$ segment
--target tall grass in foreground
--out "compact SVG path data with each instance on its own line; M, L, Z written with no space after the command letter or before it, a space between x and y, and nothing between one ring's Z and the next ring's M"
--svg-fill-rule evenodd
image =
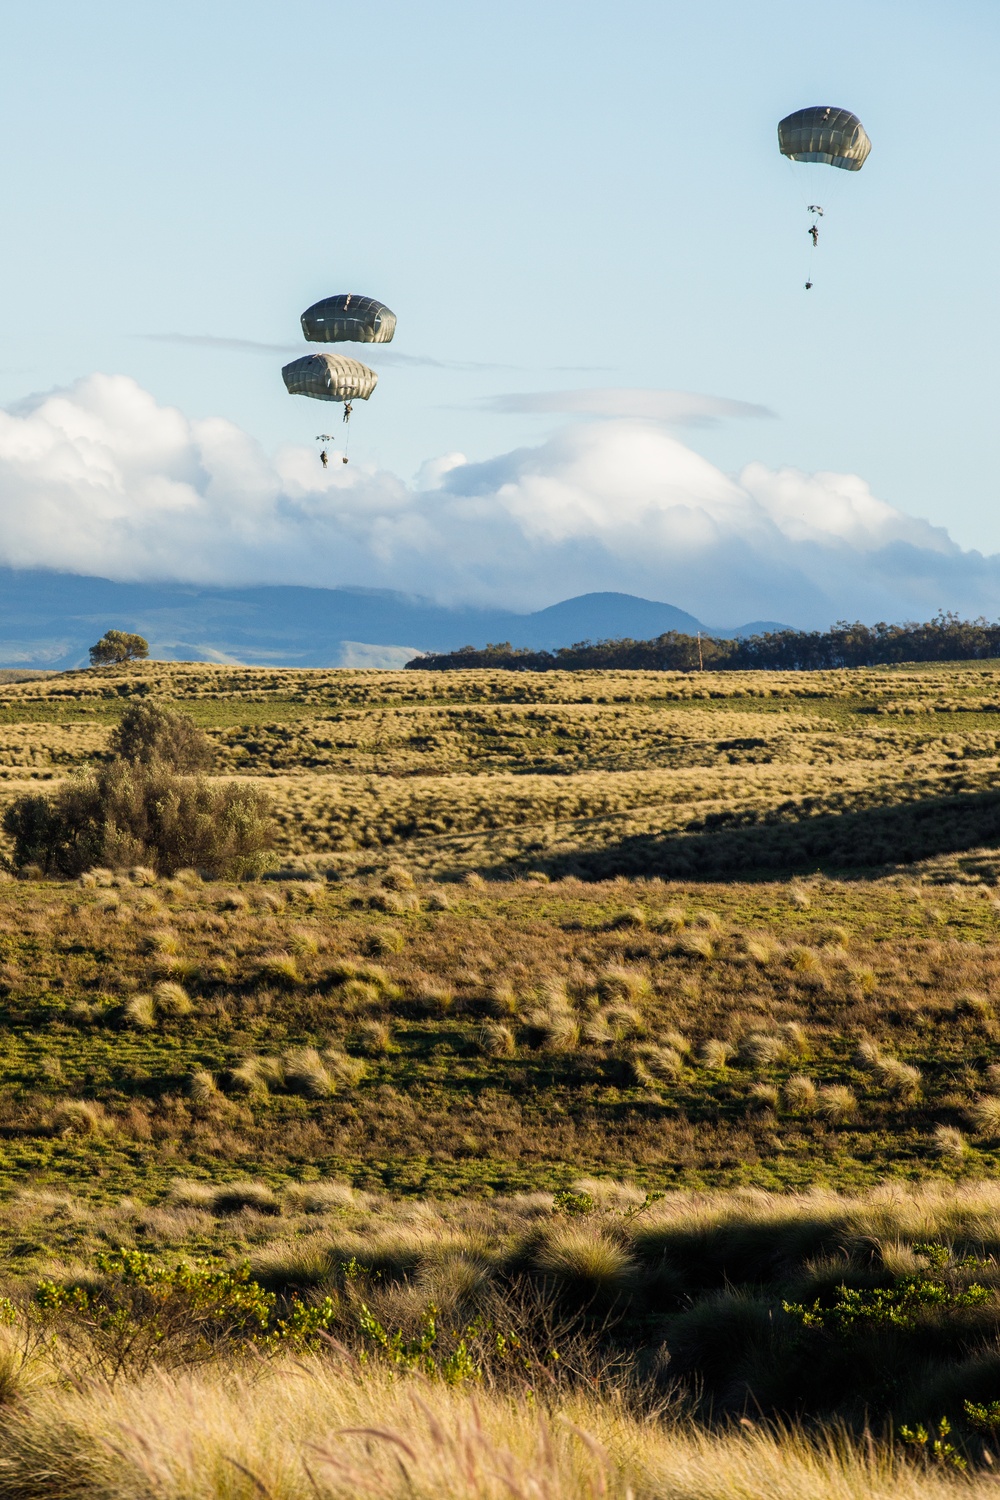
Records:
M133 1384L51 1387L8 1414L0 1426L0 1494L13 1500L83 1497L94 1500L248 1500L252 1497L403 1500L597 1500L654 1500L912 1500L995 1491L995 1480L954 1478L904 1461L890 1450L851 1443L836 1434L811 1440L795 1430L773 1433L750 1425L711 1435L668 1419L633 1416L621 1397L574 1393L557 1403L458 1389L354 1369L323 1357L234 1374L218 1370L177 1378L158 1374Z

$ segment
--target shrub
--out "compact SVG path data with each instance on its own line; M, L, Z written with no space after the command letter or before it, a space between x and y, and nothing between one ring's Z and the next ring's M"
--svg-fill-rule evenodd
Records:
M2 826L14 840L13 860L18 869L37 864L47 876L72 877L98 865L122 870L140 864L168 874L193 865L214 875L237 879L261 873L275 835L268 798L253 785L229 783L216 787L201 779L180 777L161 765L115 760L96 774L75 779L59 790L51 800L35 797L19 798L5 813Z
M185 714L170 711L158 705L146 703L129 706L110 737L109 747L115 757L131 762L147 765L157 762L180 774L190 774L209 769L214 759L213 746L207 735Z
M109 629L89 650L90 666L114 665L148 658L149 652L148 642L138 634Z

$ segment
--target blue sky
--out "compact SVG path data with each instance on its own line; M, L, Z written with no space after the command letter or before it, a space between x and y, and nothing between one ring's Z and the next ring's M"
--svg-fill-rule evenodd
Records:
M750 462L860 475L883 502L947 528L961 546L1000 551L997 295L996 88L1000 11L993 0L839 3L834 10L792 3L515 0L279 4L232 0L36 3L7 10L0 82L7 229L0 244L7 308L0 335L0 401L8 405L99 371L127 376L192 419L224 416L272 451L323 431L325 409L285 396L280 347L298 344L298 312L322 294L347 289L381 296L400 318L395 342L375 363L381 386L352 427L354 461L410 479L423 461L457 449L476 462L546 440L565 420L549 412L495 410L498 396L595 387L645 387L707 394L770 409L775 417L735 417L685 433L685 441L729 475ZM778 155L774 127L781 114L815 101L856 109L875 145L861 174L794 166ZM814 291L806 293L806 203L826 205Z

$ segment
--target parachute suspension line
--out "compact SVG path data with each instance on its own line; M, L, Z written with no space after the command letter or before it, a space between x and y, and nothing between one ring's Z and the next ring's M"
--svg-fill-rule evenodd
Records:
M824 209L819 204L808 204L807 210L812 220L807 233L811 241L811 248L814 252L818 247L818 243L820 230L819 221L824 215ZM812 256L810 253L809 264L809 269L805 283L805 289L809 290L814 286L813 265Z

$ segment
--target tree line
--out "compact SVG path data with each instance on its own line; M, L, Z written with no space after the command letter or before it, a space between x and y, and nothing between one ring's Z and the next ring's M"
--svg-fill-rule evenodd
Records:
M407 667L422 670L454 670L488 668L526 671L624 669L675 671L720 670L813 670L862 667L905 662L977 660L1000 658L1000 625L981 618L963 621L956 614L942 612L926 623L875 624L841 621L828 631L779 630L741 638L699 637L672 631L642 642L629 638L583 642L551 651L512 647L509 642L490 644L480 650L468 645L453 652L421 656L407 663Z

